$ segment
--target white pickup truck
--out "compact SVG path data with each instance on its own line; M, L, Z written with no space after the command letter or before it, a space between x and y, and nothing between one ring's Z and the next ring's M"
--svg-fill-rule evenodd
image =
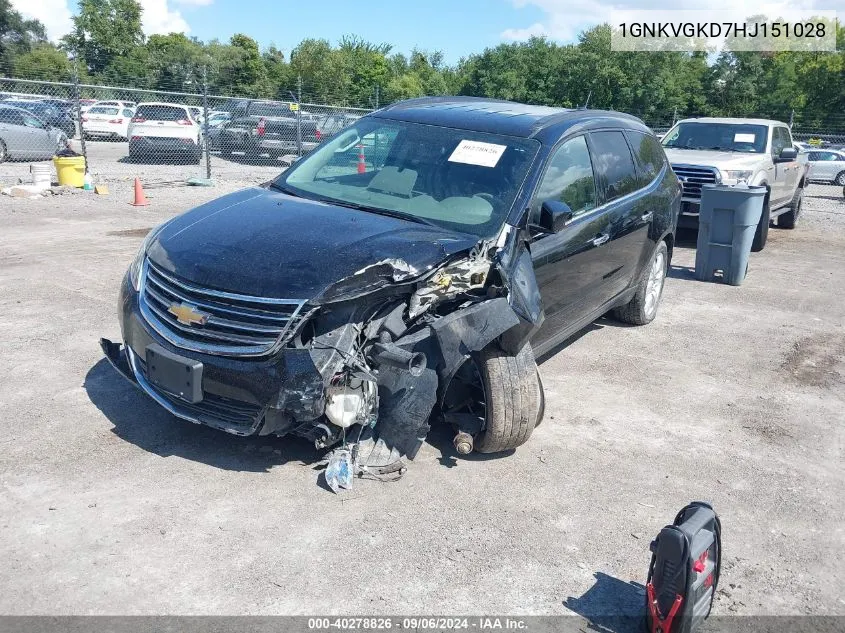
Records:
M751 185L762 185L768 188L762 217L756 233L752 250L761 251L766 244L770 222L776 218L778 227L793 229L800 214L808 166L806 153L800 153L795 149L789 127L784 123L772 120L732 118L696 118L681 120L668 131L662 141L667 157L683 188L680 227L697 227L702 185L710 183L735 184L743 181Z

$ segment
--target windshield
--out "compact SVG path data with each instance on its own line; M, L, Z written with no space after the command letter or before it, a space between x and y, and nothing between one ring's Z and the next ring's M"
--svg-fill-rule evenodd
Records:
M417 220L488 238L497 232L509 211L539 147L536 140L366 117L318 148L276 179L275 185L302 197L370 208L376 212L383 211L406 215Z
M682 122L667 133L662 142L665 148L730 151L748 153L765 153L768 137L768 127L764 125L702 122Z

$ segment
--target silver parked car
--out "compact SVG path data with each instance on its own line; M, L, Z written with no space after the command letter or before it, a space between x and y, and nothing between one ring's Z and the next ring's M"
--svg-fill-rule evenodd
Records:
M8 159L25 160L47 160L51 158L60 150L66 147L68 142L67 135L61 129L50 127L40 119L28 111L18 108L0 104L0 164Z
M809 155L810 174L809 178L814 181L832 182L840 186L845 186L845 151L823 150L810 150Z

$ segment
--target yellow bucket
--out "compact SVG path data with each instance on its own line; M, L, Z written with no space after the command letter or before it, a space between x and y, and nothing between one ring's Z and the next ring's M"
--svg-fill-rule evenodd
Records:
M54 157L53 160L57 173L59 186L69 185L80 188L84 186L85 170L85 160L83 156L76 156L72 157Z

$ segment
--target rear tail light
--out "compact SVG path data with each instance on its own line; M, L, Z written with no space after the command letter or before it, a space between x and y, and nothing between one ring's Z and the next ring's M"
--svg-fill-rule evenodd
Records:
M191 126L193 125L192 121L191 121L187 119L182 119L175 122L177 123L177 124L185 126Z
M134 117L130 120L134 123L141 123L146 122L146 119L143 117Z
M141 136L133 135L130 140L136 141L141 140L142 140L142 138Z
M266 122L264 118L263 118L259 120L256 130L256 134L259 136L263 136L265 134L266 128Z
M315 135L317 140L320 141L322 140L322 136L323 136L320 130L316 130Z
M123 119L121 118L117 118L119 119L115 119L109 120L110 125L111 124L121 124L123 123Z

